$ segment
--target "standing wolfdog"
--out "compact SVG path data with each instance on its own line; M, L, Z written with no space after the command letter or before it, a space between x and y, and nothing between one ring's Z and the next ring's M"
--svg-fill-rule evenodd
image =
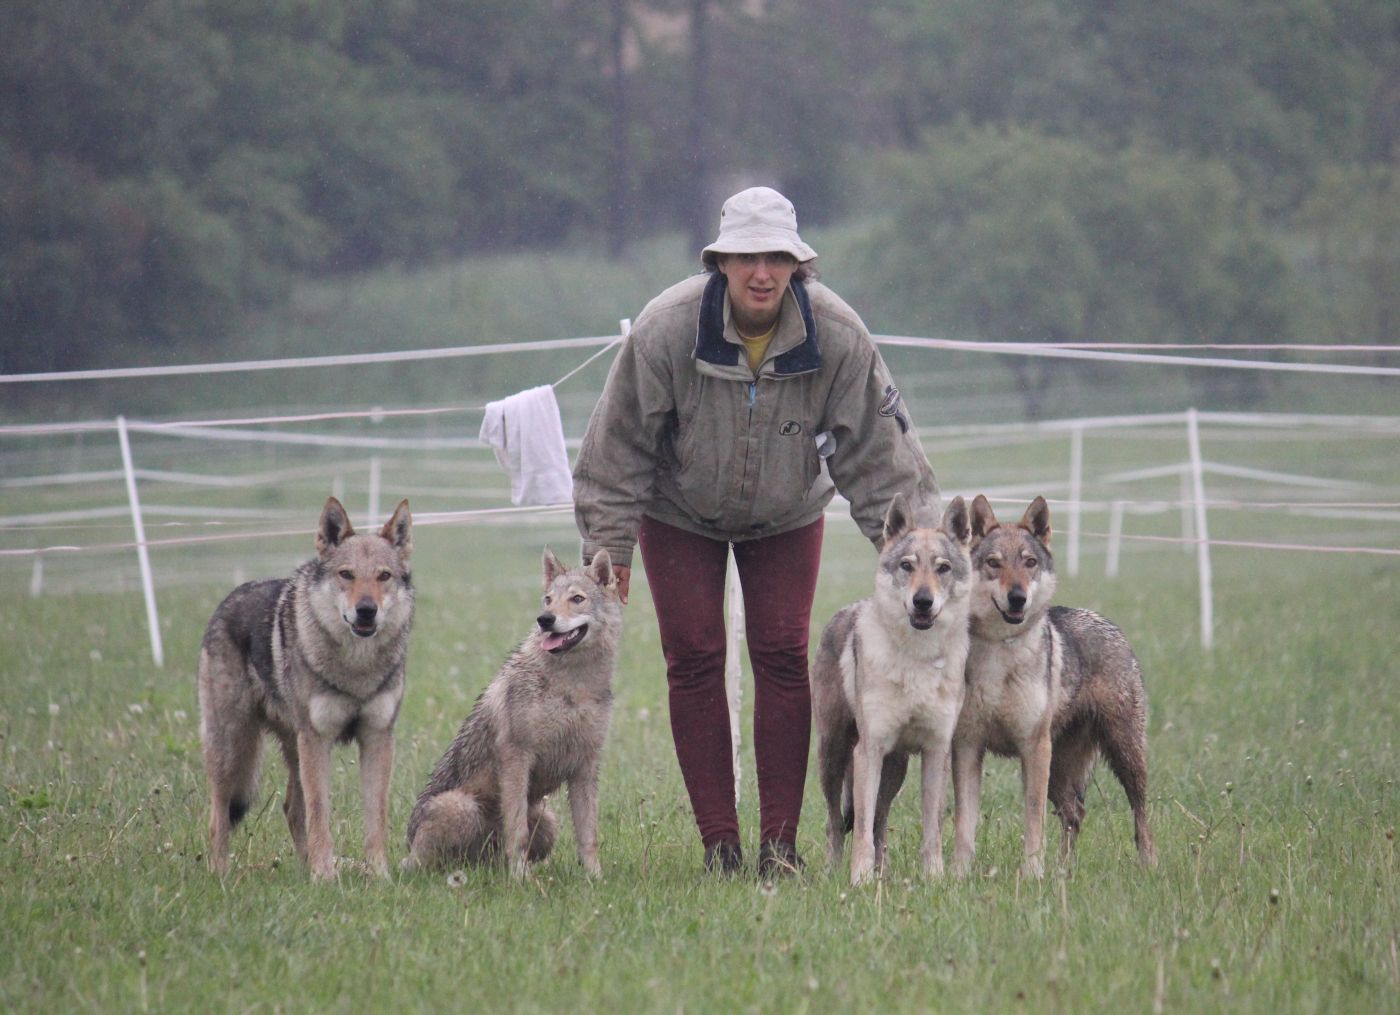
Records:
M515 877L524 877L529 862L545 860L553 848L557 823L544 798L566 781L579 859L589 877L602 875L597 853L598 772L613 701L611 686L623 615L608 552L600 550L582 570L568 570L548 548L543 555L545 591L536 629L519 645L477 701L418 798L408 824L405 870L459 863L485 863L504 854Z
M964 665L968 650L969 522L963 498L953 498L938 529L916 526L903 496L898 494L888 510L873 596L840 610L824 630L811 676L821 782L828 809L828 861L833 867L840 861L846 827L842 795L848 789L853 807L852 884L862 884L884 866L886 822L890 805L903 779L910 753L921 753L923 839L921 853L923 874L935 877L943 872L941 832L950 744L964 696Z
M214 612L203 639L198 676L201 739L210 792L210 868L221 875L227 871L229 832L247 812L256 788L263 733L270 730L279 740L289 771L284 810L298 856L309 865L314 880L335 877L329 809L331 747L337 742L358 741L364 813L366 862L375 873L387 876L386 832L393 753L393 728L404 691L406 652L415 604L410 574L411 516L405 499L377 535L356 534L341 503L332 496L324 506L316 536L317 557L298 568L291 577L246 583L233 591Z
M953 742L956 840L953 867L958 875L968 874L974 853L985 750L1021 759L1024 797L1024 874L1033 877L1043 876L1043 828L1047 795L1062 823L1061 859L1067 859L1083 820L1086 783L1098 753L1102 752L1125 790L1133 812L1137 847L1144 864L1155 863L1155 849L1147 822L1146 696L1140 666L1122 632L1105 618L1086 610L1049 606L1057 583L1049 547L1051 531L1048 505L1037 496L1016 526L999 525L986 498L978 495L972 506L974 588L971 610L971 647L967 663L967 693Z

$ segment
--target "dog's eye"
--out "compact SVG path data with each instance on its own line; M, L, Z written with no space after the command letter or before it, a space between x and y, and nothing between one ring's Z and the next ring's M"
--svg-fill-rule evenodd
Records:
M944 575L951 571L951 566L949 562L945 561L940 561L936 568L937 574Z
M571 602L577 605L582 603L586 601L586 597L581 594L576 594L571 597Z
M339 570L338 575L342 580L349 581L353 581L355 576L352 570Z
M914 564L911 562L906 560L900 562L900 568L907 573L912 573L914 569Z
M385 570L378 573L378 580L381 582L387 582L391 580L393 576L391 571Z
M1029 557L1024 560L1024 566L1028 569L1033 569L1038 566L1038 562L1035 558Z
M543 603L547 606L552 603L552 597L549 595L545 595L543 598Z
M987 569L994 571L1001 569L1002 564L1001 560L997 558L989 558L984 562Z

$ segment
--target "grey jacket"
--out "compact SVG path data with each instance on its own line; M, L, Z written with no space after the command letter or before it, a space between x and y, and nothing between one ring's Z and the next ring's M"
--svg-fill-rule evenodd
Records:
M660 294L645 307L613 364L602 395L591 417L574 470L575 513L586 561L603 546L618 566L629 566L642 515L712 539L738 541L782 533L816 521L837 489L850 501L852 516L863 533L879 546L884 513L897 491L937 511L939 499L935 477L886 367L859 316L821 283L794 281L786 292L778 329L755 376L730 318L725 276L715 273L690 277Z

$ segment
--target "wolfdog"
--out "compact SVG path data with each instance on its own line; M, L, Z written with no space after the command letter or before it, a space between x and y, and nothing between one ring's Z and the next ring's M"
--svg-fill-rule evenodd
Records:
M407 501L402 501L377 535L355 533L342 503L332 496L323 508L316 535L317 555L286 578L251 582L238 587L216 608L203 637L198 676L201 739L210 792L209 867L220 876L227 872L229 833L249 809L257 783L263 733L270 730L279 741L289 772L283 808L298 857L308 863L313 880L328 880L336 875L329 815L331 747L354 739L359 745L367 865L378 875L387 876L386 832L395 722L404 691L406 655L414 607L414 591L410 574L411 518Z
M862 884L884 867L887 812L907 769L909 753L921 753L922 815L922 871L928 877L943 873L941 834L950 744L964 694L964 665L968 650L968 603L970 591L969 519L963 498L953 498L938 528L917 526L903 495L897 495L887 512L873 596L839 610L823 633L811 676L821 782L828 809L828 861L833 868L840 862L847 823L842 794L848 791L853 810L851 884Z
M598 772L611 712L613 674L623 616L609 554L601 549L584 569L568 570L548 548L543 553L544 581L543 610L536 618L537 628L517 647L477 701L416 801L407 828L408 855L402 869L494 861L503 853L515 878L525 876L529 862L543 861L553 849L557 822L545 798L566 782L579 860L590 877L602 875L597 853Z
M1097 756L1101 751L1126 792L1133 813L1137 848L1144 864L1155 864L1155 848L1147 823L1146 697L1140 666L1120 628L1091 611L1049 605L1057 583L1049 547L1051 532L1048 505L1037 496L1016 526L999 525L986 498L979 494L972 506L972 562L974 571L966 697L953 740L955 831L954 872L966 876L974 854L983 761L986 750L1021 760L1024 803L1024 875L1043 876L1043 829L1047 795L1062 823L1061 860L1067 860L1083 821L1086 784Z

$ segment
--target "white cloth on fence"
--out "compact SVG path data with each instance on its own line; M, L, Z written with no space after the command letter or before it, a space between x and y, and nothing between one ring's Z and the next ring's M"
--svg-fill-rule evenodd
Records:
M542 385L487 404L479 436L492 447L498 461L511 475L511 502L516 506L557 504L572 502L572 478L565 445L560 414L552 385Z

